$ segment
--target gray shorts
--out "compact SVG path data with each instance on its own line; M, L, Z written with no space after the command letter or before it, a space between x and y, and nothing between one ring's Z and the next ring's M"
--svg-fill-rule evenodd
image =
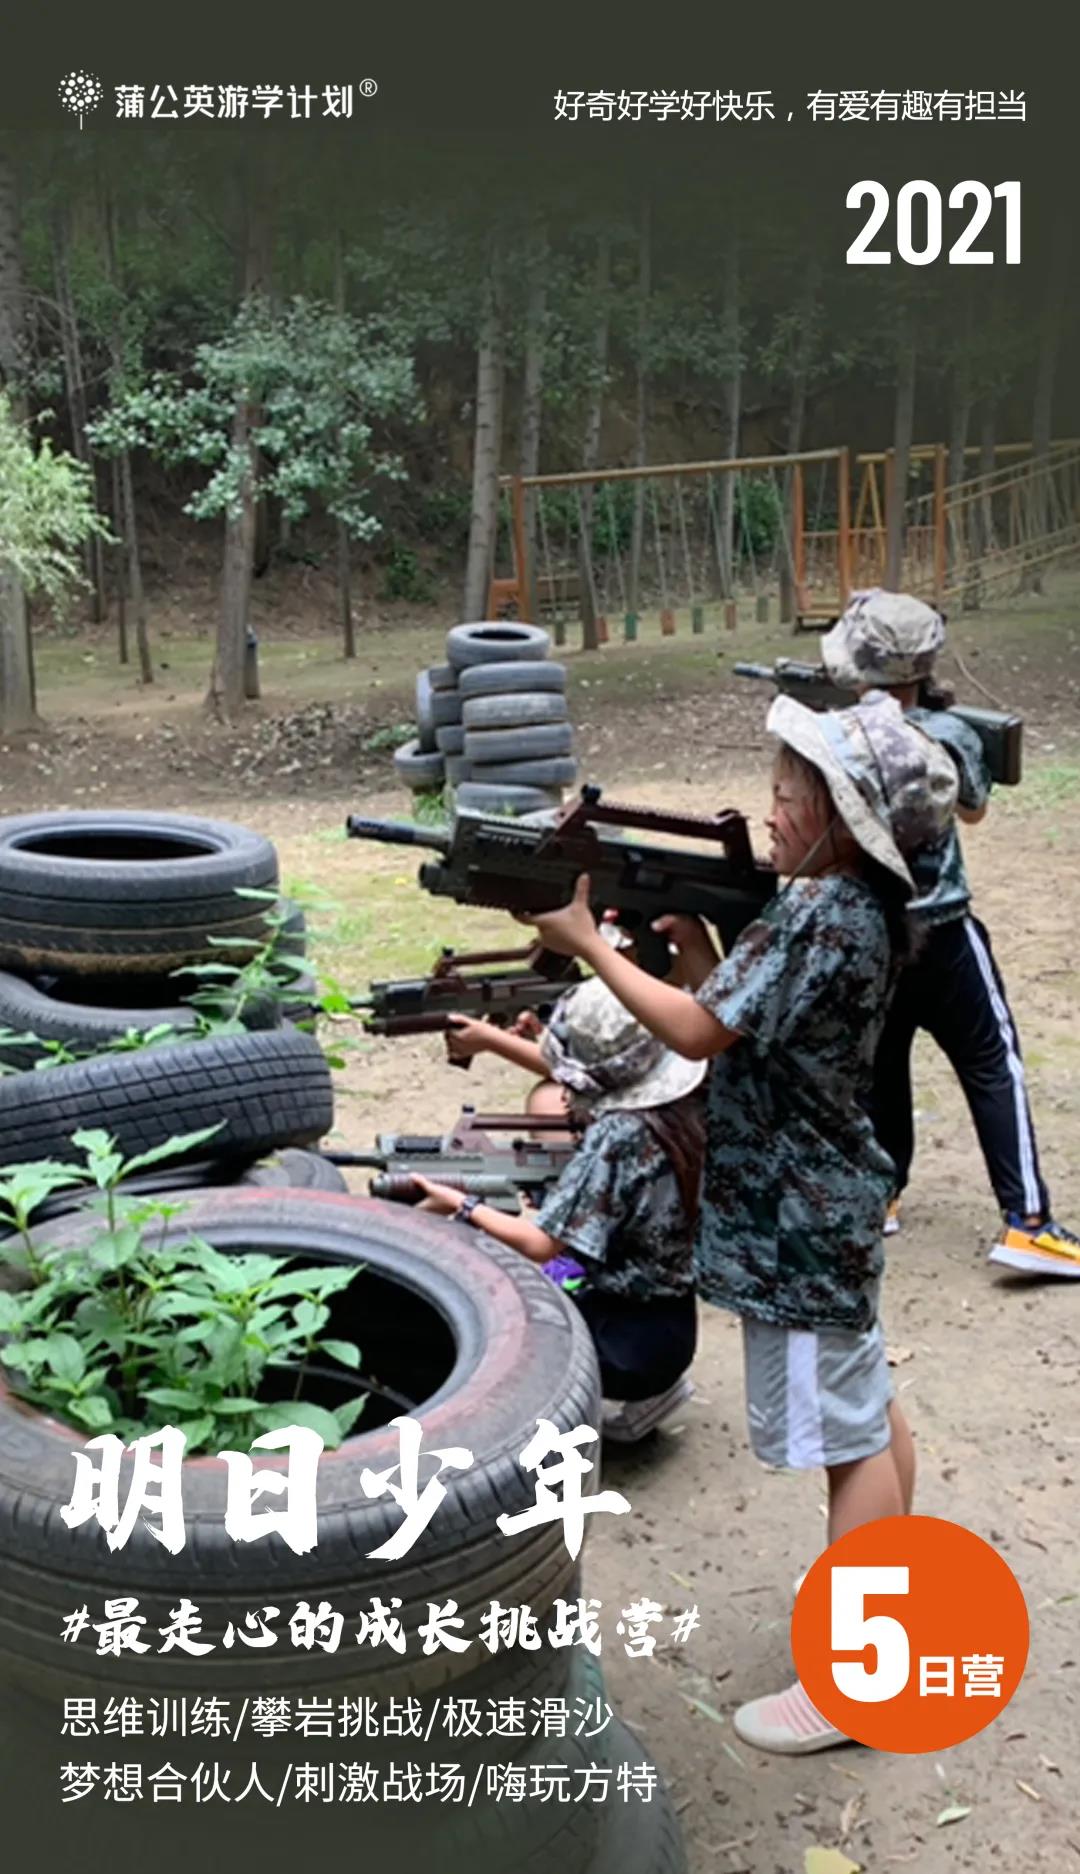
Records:
M753 1452L763 1463L776 1468L807 1469L851 1463L882 1452L890 1443L888 1408L894 1394L880 1321L866 1332L794 1330L744 1316L743 1323L748 1424Z

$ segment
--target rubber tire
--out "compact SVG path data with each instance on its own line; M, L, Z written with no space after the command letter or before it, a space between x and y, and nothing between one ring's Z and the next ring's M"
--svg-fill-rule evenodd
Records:
M426 673L434 692L456 689L458 682L458 672L450 663L429 667Z
M102 928L156 926L167 906L172 924L182 925L232 919L236 914L236 888L272 889L278 884L278 862L271 841L241 825L176 814L108 811L35 813L0 819L0 896L6 916L30 923L70 925L73 905L85 923ZM187 856L147 858L89 858L32 849L46 841L90 841L96 838L136 847L140 841L166 843Z
M0 964L30 973L153 973L213 956L208 936L258 937L263 931L261 916L235 895L237 888L274 889L278 880L277 856L270 841L242 826L183 815L130 812L90 811L24 815L0 819ZM136 856L80 857L48 850L46 842L88 842L96 839L132 849ZM166 845L186 857L137 856L142 844Z
M487 1602L529 1603L540 1618L578 1577L559 1520L503 1537L495 1519L535 1505L535 1479L518 1461L542 1417L563 1430L599 1423L599 1376L591 1338L579 1313L528 1260L463 1225L396 1205L322 1192L233 1189L199 1194L162 1227L162 1247L194 1234L226 1253L251 1249L311 1260L362 1264L372 1284L357 1307L369 1325L364 1350L370 1372L407 1355L417 1328L397 1312L406 1292L426 1302L446 1339L450 1370L414 1411L428 1448L463 1446L474 1454L472 1467L442 1473L448 1495L406 1556L391 1565L371 1555L400 1527L401 1510L387 1495L370 1497L361 1489L361 1471L393 1468L399 1460L399 1434L388 1423L351 1437L320 1460L318 1545L299 1557L276 1536L234 1544L224 1530L225 1466L201 1460L184 1465L185 1548L172 1556L140 1520L122 1551L111 1554L99 1527L60 1528L56 1508L69 1498L72 1482L71 1429L17 1404L0 1384L0 1641L8 1673L18 1665L38 1689L69 1689L76 1662L60 1637L62 1614L103 1593L136 1594L153 1628L183 1593L198 1602L210 1637L240 1608L317 1592L345 1610L392 1588L410 1644L402 1658L384 1646L305 1654L275 1648L272 1659L246 1649L195 1659L178 1652L128 1663L129 1671L174 1693L253 1689L287 1692L343 1679L376 1684L381 1697L404 1686L417 1692L475 1672L482 1654L422 1653L414 1635L429 1603L455 1598L470 1633ZM86 1649L79 1649L78 1669L118 1690L124 1664ZM66 1217L48 1228L53 1249L85 1241L98 1221Z
M417 676L415 686L415 711L417 730L417 747L423 753L433 753L436 747L433 702L433 694L429 672L421 671Z
M415 792L429 791L443 785L445 777L443 758L440 753L422 752L417 740L413 740L396 750L393 757L395 772L399 781L408 789Z
M566 697L560 692L514 692L470 699L463 702L463 721L466 731L489 731L498 729L566 723L570 717Z
M306 1190L347 1194L349 1186L341 1170L320 1153L293 1147L286 1147L261 1160L240 1175L236 1182L241 1185L274 1190Z
M287 1147L253 1163L249 1158L202 1158L177 1164L168 1162L122 1181L116 1189L122 1197L156 1196L239 1185L259 1188L345 1192L349 1189L342 1171L319 1152ZM79 1211L101 1197L97 1185L89 1184L58 1190L33 1211L34 1228ZM15 1233L15 1228L0 1221L0 1239Z
M473 780L462 783L457 790L455 800L456 805L475 813L516 816L558 808L563 804L560 789L510 785L494 786Z
M91 1061L0 1079L0 1166L47 1158L72 1161L71 1134L83 1127L99 1127L113 1133L124 1156L132 1156L182 1134L224 1121L213 1142L214 1154L247 1154L253 1158L283 1145L311 1145L333 1125L333 1095L329 1069L317 1040L287 1023L276 1029L189 1041L126 1054L103 1055Z
M578 763L572 756L563 756L544 759L525 759L489 765L473 764L473 781L488 786L510 785L549 789L560 789L574 784L578 774Z
M550 660L540 661L522 660L518 662L479 664L461 670L460 689L464 701L511 692L565 692L567 677L566 667L561 663Z
M182 1033L196 1025L195 1010L180 1004L150 1008L126 1009L86 1004L53 995L49 990L8 972L0 972L0 1028L35 1036L39 1042L57 1041L76 1048L89 1049L104 1047L133 1028L143 1031L165 1023ZM0 1065L18 1071L32 1070L38 1060L47 1058L49 1050L30 1041L20 1047L0 1040Z
M450 664L459 670L479 664L546 659L550 648L550 635L542 628L528 624L503 621L484 621L452 627L447 637L447 656Z
M445 757L446 782L448 786L455 788L469 783L472 773L472 764L462 755Z
M514 728L493 728L468 731L465 736L465 754L474 764L487 766L508 761L533 760L572 755L574 743L573 726L567 721Z
M647 1802L633 1795L625 1799L609 1794L603 1808L604 1823L596 1855L590 1863L589 1874L687 1874L687 1862L681 1829L670 1793L661 1776L651 1799ZM602 1748L597 1754L606 1766L657 1769L651 1755L628 1726L614 1717L596 1741ZM618 1788L614 1775L610 1788Z
M444 756L461 756L464 751L464 738L465 732L462 724L454 724L439 728L436 732L437 747Z
M432 716L436 731L441 728L460 725L462 718L462 699L457 688L433 693L432 701Z
M113 1006L104 1001L90 1003L79 1000L79 979L40 978L33 982L0 970L0 1028L35 1036L39 1042L59 1041L77 1052L102 1050L132 1030L143 1032L164 1024L183 1034L197 1026L197 1011L184 1002L157 1006ZM314 1015L318 984L309 973L299 972L280 997L267 993L247 998L240 1017L249 1031L262 1031L279 1026L283 1019L308 1020ZM19 1045L0 1041L0 1066L17 1071L33 1070L38 1060L48 1059L49 1050L30 1041ZM180 985L167 978L160 988L174 991ZM122 979L111 992L120 992Z

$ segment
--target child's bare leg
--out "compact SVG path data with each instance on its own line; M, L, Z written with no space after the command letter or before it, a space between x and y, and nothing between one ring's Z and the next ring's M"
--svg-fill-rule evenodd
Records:
M904 1514L905 1508L902 1485L896 1461L891 1447L868 1458L828 1468L829 1504L828 1537L829 1545L856 1527L881 1518Z
M899 1480L903 1505L903 1513L910 1514L912 1510L915 1483L916 1463L915 1450L909 1426L898 1403L894 1398L889 1407L889 1419L891 1431L891 1452Z

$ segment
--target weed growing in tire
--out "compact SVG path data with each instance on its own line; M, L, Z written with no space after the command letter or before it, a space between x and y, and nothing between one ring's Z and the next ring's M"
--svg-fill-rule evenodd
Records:
M266 941L252 954L250 939L210 936L207 941L216 950L242 949L246 954L243 963L217 962L187 966L173 974L194 980L201 985L183 998L200 1016L196 1039L208 1034L235 1033L244 1030L244 1015L252 1003L271 997L280 1003L283 1015L305 997L298 996L297 985L306 968L305 956L289 949L288 908L276 891L237 887L234 895L265 904L263 921L267 928Z
M0 1259L22 1278L16 1291L0 1290L0 1356L14 1393L28 1404L91 1433L114 1432L128 1443L171 1422L186 1434L188 1454L250 1444L261 1433L294 1424L312 1428L331 1449L354 1427L366 1401L363 1393L332 1409L300 1398L312 1359L333 1361L343 1382L361 1366L360 1350L353 1342L324 1336L330 1317L329 1298L354 1281L360 1266L292 1266L289 1260L266 1254L224 1255L196 1235L166 1248L159 1226L183 1211L183 1205L124 1198L116 1190L121 1178L196 1148L216 1133L216 1127L178 1137L126 1161L104 1130L79 1131L71 1141L85 1154L82 1166L46 1161L13 1167L0 1178L0 1214L14 1233L0 1242ZM54 1190L90 1181L101 1194L89 1211L99 1219L82 1241L56 1249L30 1231L31 1213ZM270 1387L283 1397L259 1398Z
M97 1047L78 1049L63 1041L41 1038L31 1031L19 1032L0 1027L0 1049L5 1057L22 1049L33 1050L32 1069L41 1071L116 1054L246 1032L245 1016L254 1004L274 1003L283 1018L290 1019L290 1011L313 1010L311 1015L295 1021L295 1026L310 1032L319 1016L338 1017L352 1013L352 1001L347 991L334 979L325 977L317 987L309 980L302 983L308 963L303 954L292 949L291 906L274 891L238 887L235 895L267 904L264 917L268 933L265 941L252 955L250 939L208 937L209 944L223 951L238 947L247 953L243 962L220 961L175 970L174 976L194 978L198 987L177 999L195 1012L193 1025L182 1028L162 1022L145 1029L132 1027ZM4 1058L0 1058L0 1077L29 1070ZM344 1066L343 1057L326 1052L331 1067Z

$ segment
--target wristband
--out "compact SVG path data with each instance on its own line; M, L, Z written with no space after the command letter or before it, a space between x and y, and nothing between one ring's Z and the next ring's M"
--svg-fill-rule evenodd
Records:
M473 1193L466 1196L454 1215L456 1220L475 1228L479 1227L474 1220L474 1213L482 1200L478 1194Z

